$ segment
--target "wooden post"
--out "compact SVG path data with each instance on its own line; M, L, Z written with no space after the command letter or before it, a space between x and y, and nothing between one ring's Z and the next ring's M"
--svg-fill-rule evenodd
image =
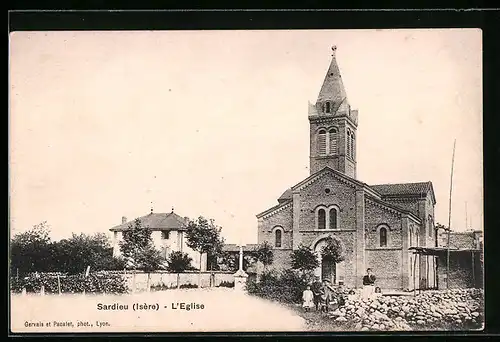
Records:
M429 278L429 259L427 254L426 256L426 280L427 284L426 285L426 290L429 286L430 281Z
M61 285L60 280L60 276L58 273L57 277L58 285L58 292L60 296L61 294Z
M413 263L413 278L414 292L414 296L416 296L416 258L417 260L416 255L415 253L413 256L414 265Z
M421 291L421 254L418 254L418 262L419 266L418 273L418 279L419 281L418 280L419 288L419 295Z
M475 259L474 261L475 257L474 251L471 251L472 261L472 280L474 289L476 287L475 274L475 263L474 265Z
M454 142L452 158L451 172L450 181L450 185L449 206L448 234L447 239L447 289L449 289L449 278L450 256L450 237L451 223L452 201L452 196L453 176L454 158L455 154L456 140Z
M19 268L17 268L16 271L16 281L20 280L19 279Z

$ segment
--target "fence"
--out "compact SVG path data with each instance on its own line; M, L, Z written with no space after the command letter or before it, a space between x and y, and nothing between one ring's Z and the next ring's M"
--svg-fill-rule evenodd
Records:
M128 272L123 274L125 278L128 288L132 291L143 291L148 289L148 276L149 278L149 287L162 286L162 287L173 288L177 287L177 282L179 279L179 286L192 285L199 285L203 288L220 286L222 282L234 283L234 274L232 273L218 271L218 272L200 272L179 273L179 274L164 272L145 273L141 272L133 273Z

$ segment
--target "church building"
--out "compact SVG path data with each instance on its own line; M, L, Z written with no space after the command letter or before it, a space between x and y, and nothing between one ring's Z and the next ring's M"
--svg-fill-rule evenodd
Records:
M358 111L351 108L342 80L336 58L336 47L332 47L333 56L315 104L309 104L308 117L310 129L310 176L287 189L277 200L278 204L257 215L258 221L258 243L266 241L273 246L274 261L270 268L281 269L291 268L291 253L302 245L309 247L318 254L319 267L315 270L315 274L336 284L343 283L349 287L360 287L367 268L371 268L377 278L376 285L383 290L400 290L436 287L436 258L416 259L409 247L415 246L435 246L434 211L436 200L431 182L369 185L356 178ZM337 264L322 259L320 251L329 237L336 239L344 246L345 260Z

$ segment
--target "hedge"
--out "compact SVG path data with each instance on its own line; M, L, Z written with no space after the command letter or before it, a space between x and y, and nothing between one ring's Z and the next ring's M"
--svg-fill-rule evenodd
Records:
M126 282L123 276L119 274L103 273L91 273L86 278L83 274L69 275L60 277L61 293L84 293L111 293L118 294L127 292L127 287ZM25 287L28 293L39 293L43 284L46 293L58 293L58 280L57 276L49 275L43 273L37 276L33 275L17 279L15 277L11 277L10 287L12 292L20 294Z

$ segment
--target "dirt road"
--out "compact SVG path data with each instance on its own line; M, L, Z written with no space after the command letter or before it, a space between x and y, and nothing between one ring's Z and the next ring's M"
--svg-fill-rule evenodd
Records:
M236 292L232 289L201 289L171 290L130 295L113 296L107 295L26 295L11 295L11 326L13 332L142 332L243 332L306 331L305 321L291 310L278 304Z

